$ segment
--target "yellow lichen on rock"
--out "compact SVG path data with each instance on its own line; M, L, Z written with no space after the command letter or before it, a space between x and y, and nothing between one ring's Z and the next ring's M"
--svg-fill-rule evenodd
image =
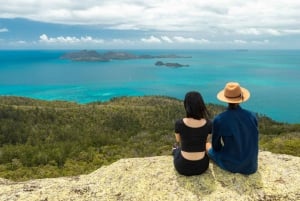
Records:
M122 159L108 166L102 167L90 174L73 177L56 178L35 180L23 182L16 182L0 179L0 200L65 200L103 200L107 201L112 200L148 201L178 200L182 201L201 200L233 200L237 201L242 200L300 200L300 158L295 156L273 154L269 152L259 152L259 165L258 172L248 176L230 173L221 169L211 161L209 168L203 175L187 177L180 175L174 170L172 156L161 156L145 158L138 158Z

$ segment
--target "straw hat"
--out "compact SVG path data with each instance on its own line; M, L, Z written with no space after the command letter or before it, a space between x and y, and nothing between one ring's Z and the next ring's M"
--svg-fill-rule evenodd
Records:
M221 101L229 103L239 103L247 101L250 97L250 92L246 89L240 86L239 83L235 82L228 82L223 90L222 90L217 94L217 98Z

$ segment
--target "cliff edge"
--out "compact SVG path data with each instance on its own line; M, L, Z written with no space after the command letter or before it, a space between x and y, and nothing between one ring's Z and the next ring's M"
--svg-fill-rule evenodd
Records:
M257 173L247 176L227 172L221 169L211 162L208 171L202 175L198 176L187 177L177 174L173 167L172 156L161 156L145 158L138 158L122 159L108 166L103 167L87 175L83 175L72 177L54 178L34 180L23 182L15 182L3 179L0 179L0 200L4 201L21 200L39 201L66 200L103 200L158 201L170 200L175 201L207 200L211 201L218 200L233 200L237 201L242 200L283 200L296 201L300 200L300 157L275 154L263 151L259 153L259 168Z

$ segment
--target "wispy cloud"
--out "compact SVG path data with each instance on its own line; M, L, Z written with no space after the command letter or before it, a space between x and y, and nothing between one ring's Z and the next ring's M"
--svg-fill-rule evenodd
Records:
M177 36L173 37L174 40L181 43L201 43L199 44L209 43L209 41L205 39L202 39L198 40L200 39L190 38L192 37L187 38L182 36Z
M256 44L265 44L269 43L269 40L265 39L267 40L257 41L251 41L251 43Z
M68 36L64 37L65 36L53 37L49 37L45 34L42 34L40 37L40 42L45 43L64 43L68 44L85 43L102 43L105 41L101 39L93 39L93 38L89 36L81 37L80 38Z
M173 41L170 37L166 36L161 36L161 39L166 42L169 43L173 43Z
M0 28L0 33L3 32L8 32L8 29L6 28Z
M264 40L248 40L250 41L245 40L241 40L237 39L238 40L234 40L227 43L231 44L230 43L232 44L243 45L253 44L260 45L268 44L270 41L266 39Z
M17 40L17 44L27 44L27 42L23 40L19 40L18 42Z
M141 41L147 43L161 43L161 40L158 38L154 36L150 36L149 38L142 38Z
M282 33L278 30L274 29L256 28L245 28L247 29L237 30L236 33L244 35L257 35L255 36L262 35L267 35L280 36Z
M246 28L248 29L237 30L236 33L243 35L253 35L257 36L261 35L268 36L266 35L276 36L287 35L291 35L300 34L300 29L287 29L278 30L274 29L254 28Z
M300 35L300 29L286 29L288 30L283 30L283 33L288 34L294 35L292 34Z
M211 41L204 39L197 39L189 37L177 36L170 37L168 36L161 36L157 37L152 35L153 36L151 36L147 38L142 38L141 41L147 43L163 43L163 42L171 44L178 43L184 43L189 44L187 43L200 44L208 43Z
M245 29L237 30L236 33L246 35L261 35L262 33L261 31L255 28L247 28Z
M247 41L243 40L234 40L233 42L237 44L244 44L249 43Z

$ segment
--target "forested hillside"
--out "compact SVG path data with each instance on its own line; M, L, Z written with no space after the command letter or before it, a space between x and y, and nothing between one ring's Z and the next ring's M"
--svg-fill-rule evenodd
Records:
M163 155L169 155L174 141L174 122L185 115L182 101L173 98L157 96L147 97L127 97L117 98L107 102L97 102L83 105L71 102L57 101L44 101L18 97L0 97L0 177L8 178L16 180L24 180L35 178L54 177L72 175L77 175L90 172L100 167L111 163L121 158ZM283 153L300 156L300 124L289 124L276 122L265 116L259 114L260 150L267 150L277 153ZM208 108L211 114L211 118L226 108L221 106L209 104Z

